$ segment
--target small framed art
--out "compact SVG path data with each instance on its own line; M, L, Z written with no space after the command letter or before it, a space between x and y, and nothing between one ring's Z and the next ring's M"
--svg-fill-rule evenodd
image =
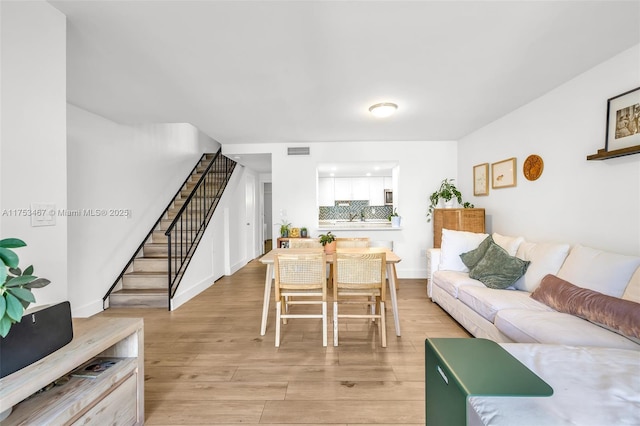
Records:
M492 176L492 188L494 189L510 187L516 186L516 158L514 157L491 164L492 168L491 172Z
M489 191L489 163L483 163L473 167L473 188L475 196L483 196L488 195Z
M606 151L614 151L620 149L634 147L640 147L640 87L634 89L609 99L607 103L607 130L605 148Z

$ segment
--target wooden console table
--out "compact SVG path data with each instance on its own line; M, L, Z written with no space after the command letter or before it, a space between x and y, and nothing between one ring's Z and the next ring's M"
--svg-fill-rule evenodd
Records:
M143 320L139 318L114 318L92 317L88 318L73 319L74 338L70 343L48 356L0 380L0 412L13 407L11 415L2 421L2 425L34 424L83 424L144 425L144 341ZM65 383L34 395L39 390L71 372L96 356L128 357L93 379L73 377Z

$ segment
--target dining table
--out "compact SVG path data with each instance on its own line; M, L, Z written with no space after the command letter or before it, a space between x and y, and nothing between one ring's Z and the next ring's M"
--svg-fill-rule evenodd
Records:
M389 248L381 247L371 247L367 248L343 248L337 249L337 252L346 253L375 253L384 252L386 256L386 270L387 280L389 284L391 302L394 319L396 335L401 337L401 332L397 305L396 284L396 269L395 265L401 261L401 258ZM260 334L264 336L266 332L268 314L270 302L271 288L273 283L274 271L274 264L275 256L279 253L315 253L322 252L324 248L274 248L259 259L259 261L267 266L266 272L264 294L261 328ZM336 257L335 252L326 255L326 261L328 265L332 265ZM330 275L329 280L333 279Z

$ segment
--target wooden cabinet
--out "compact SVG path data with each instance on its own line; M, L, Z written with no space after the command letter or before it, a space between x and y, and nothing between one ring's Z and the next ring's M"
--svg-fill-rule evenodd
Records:
M433 214L434 238L434 248L441 248L442 228L446 229L481 233L485 232L485 210L481 208L454 208L448 209L435 209Z
M70 343L48 356L0 380L0 411L13 407L12 414L2 422L2 426L28 424L87 424L144 425L144 343L143 320L139 318L114 318L92 317L73 320L74 338ZM72 377L67 381L58 380L97 356L120 357L126 358L94 378ZM55 381L60 384L39 393L34 394Z

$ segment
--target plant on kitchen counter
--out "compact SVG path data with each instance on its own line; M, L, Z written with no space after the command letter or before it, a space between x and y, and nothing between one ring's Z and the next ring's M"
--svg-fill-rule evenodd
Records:
M388 219L390 222L392 217L397 217L400 215L397 213L397 209L393 209L393 211L388 217Z

